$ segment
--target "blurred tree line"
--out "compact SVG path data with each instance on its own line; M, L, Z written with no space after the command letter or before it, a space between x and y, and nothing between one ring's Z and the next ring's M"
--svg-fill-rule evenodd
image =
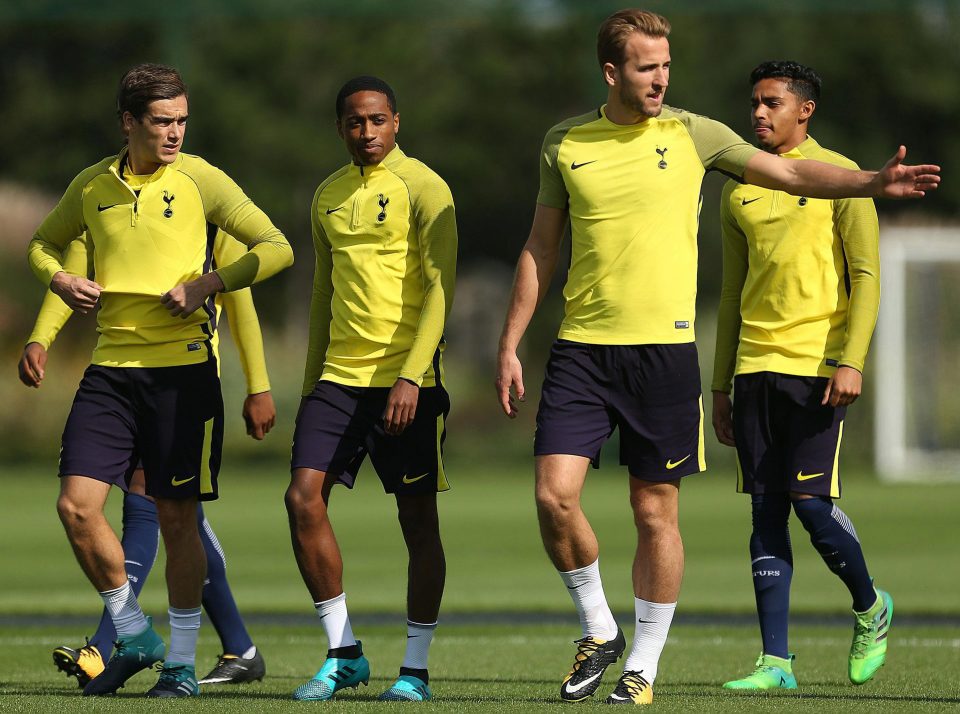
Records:
M481 304L458 304L459 330L483 335L482 349L463 350L464 361L487 380L510 273L531 221L538 185L538 154L543 135L552 124L601 104L605 97L595 57L596 27L620 3L567 0L428 0L397 2L306 0L212 0L155 5L103 0L94 4L49 0L2 0L0 11L0 110L5 148L0 166L0 183L59 196L76 173L121 147L115 112L115 88L121 74L135 62L156 61L180 67L189 87L191 117L184 150L201 155L233 177L289 237L299 260L290 272L256 289L264 324L304 333L313 267L308 208L317 183L348 160L334 129L334 97L341 83L357 74L379 74L395 87L402 121L399 142L406 152L426 162L448 181L456 198L461 241L461 275L490 275L497 288L470 287L459 296ZM752 0L641 3L671 19L672 76L666 102L722 121L750 139L748 72L764 59L794 59L818 69L825 87L811 130L819 141L870 168L879 168L902 142L909 147L908 160L941 163L945 176L944 187L920 203L880 203L881 221L953 221L960 207L960 182L951 177L960 160L960 137L955 130L960 113L960 4L952 0L763 3ZM0 259L4 268L0 328L8 346L7 365L29 331L43 291L24 264L28 233L4 229L0 217ZM700 312L710 314L718 296L720 256L717 204L722 178L708 175L701 221ZM541 362L558 321L559 302L556 290L533 328L531 367ZM701 355L712 355L712 346L701 339Z

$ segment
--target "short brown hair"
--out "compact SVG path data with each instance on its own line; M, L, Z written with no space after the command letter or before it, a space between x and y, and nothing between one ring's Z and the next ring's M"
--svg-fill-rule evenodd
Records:
M636 32L655 38L667 37L671 30L671 25L665 17L649 11L633 8L619 11L608 17L602 24L598 33L597 48L598 61L602 68L607 62L619 67L624 61L624 48L631 35Z
M187 89L178 71L173 68L157 64L146 63L135 66L126 72L120 82L117 94L117 106L118 116L122 118L124 112L130 112L138 121L142 118L151 102L162 99L171 99L187 95Z

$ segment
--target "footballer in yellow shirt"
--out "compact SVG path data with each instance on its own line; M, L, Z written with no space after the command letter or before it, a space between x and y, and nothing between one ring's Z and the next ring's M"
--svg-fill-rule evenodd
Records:
M371 670L351 629L343 588L341 555L326 512L330 490L338 482L351 488L367 454L386 492L395 495L400 525L408 549L407 648L397 679L380 696L381 700L404 701L430 699L427 657L439 611L446 571L435 494L449 488L441 457L449 399L443 383L444 326L453 301L458 237L453 200L446 183L424 164L406 155L395 142L400 119L393 90L379 77L360 76L345 83L336 100L337 129L353 160L320 183L310 209L316 261L303 396L295 430L287 503L295 554L328 638L327 658L315 677L294 691L295 700L327 700L342 688L368 681Z
M194 660L206 561L197 526L197 501L216 498L224 411L212 342L216 314L214 293L242 289L292 264L292 250L283 235L229 177L200 158L181 153L188 116L187 89L176 69L145 63L132 68L121 79L116 103L126 144L121 152L82 171L38 229L27 251L36 275L73 310L88 311L98 306L98 346L80 384L61 440L59 513L80 565L103 599L115 627L119 645L102 672L84 686L84 696L112 694L135 673L165 659L166 663L148 697L184 697L199 693ZM146 493L154 497L166 549L171 631L169 650L144 615L126 578L122 548L102 511L111 484L131 472L140 461L144 468ZM77 236L85 234L91 245L92 277L68 274L63 267L64 251ZM241 257L226 266L216 266L213 251L218 230L223 228L248 248Z
M722 194L723 280L716 339L713 421L719 441L738 450L738 490L753 495L750 552L763 649L762 662L751 674L724 684L727 689L796 688L787 633L793 559L787 523L792 507L824 561L849 590L856 618L847 674L856 685L870 679L885 659L887 632L894 612L889 594L874 589L858 537L848 516L832 500L840 496L839 453L846 409L861 393L861 374L878 313L880 294L879 230L876 211L870 198L819 199L728 182ZM808 133L820 94L821 80L814 70L791 61L770 61L752 71L752 123L759 145L768 153L799 163L816 160L856 170L854 162L819 145Z
M506 416L514 417L526 392L517 347L554 274L568 222L571 236L571 264L564 290L565 314L546 369L534 442L537 508L544 544L580 615L583 637L571 671L561 684L560 698L577 701L596 693L604 669L625 651L625 638L607 607L599 575L597 539L579 504L587 469L615 428L620 432L620 461L629 471L630 500L639 536L633 574L637 630L620 680L607 702L649 704L661 649L665 643L683 573L683 551L677 516L680 478L704 469L700 385L693 331L696 282L696 234L702 177L707 170L720 170L738 181L807 197L829 199L853 196L919 197L939 184L938 166L903 166L903 146L880 172L855 171L819 161L789 161L751 147L720 123L663 105L671 77L670 22L655 13L633 9L616 12L602 23L597 39L598 61L608 100L598 110L564 121L547 132L541 156L540 191L531 231L519 258L513 290L499 345L496 385L498 401Z

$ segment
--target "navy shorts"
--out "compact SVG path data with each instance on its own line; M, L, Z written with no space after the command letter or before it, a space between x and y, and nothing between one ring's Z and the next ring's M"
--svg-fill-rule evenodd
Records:
M569 454L587 457L598 468L601 447L617 427L620 431L620 464L627 466L632 476L651 481L670 481L704 470L703 414L697 351L694 343L658 345L595 345L561 340L554 342L547 367L538 414L534 450L535 455Z
M752 494L793 492L835 498L840 497L841 490L838 461L846 407L832 407L821 403L828 379L824 377L803 377L770 372L761 372L735 376L733 422L739 468L738 491Z
M420 388L415 419L400 435L386 434L382 418L390 388L347 386L319 379L312 392L302 399L297 419L292 452L291 469L307 468L338 476L338 481L352 488L361 465L367 453L386 493L415 495L448 490L449 486L443 469L442 450L446 434L445 423L450 407L448 394L442 386Z
M154 368L113 367L92 365L85 370L63 432L59 476L78 475L93 478L126 489L133 472L141 463L144 470L146 494L157 498L213 500L217 498L217 478L220 466L223 435L223 405L216 363L212 360L200 364Z

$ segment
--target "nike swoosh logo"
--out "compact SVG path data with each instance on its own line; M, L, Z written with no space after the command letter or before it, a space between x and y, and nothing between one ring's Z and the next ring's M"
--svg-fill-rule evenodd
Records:
M402 479L402 483L407 484L411 484L424 478L429 475L429 473L425 473L419 476L411 478L405 475Z
M589 161L580 163L572 162L570 166L571 170L576 170L586 165L591 164L596 162L596 160Z
M185 479L178 479L174 476L171 480L171 485L175 487L187 483L197 477L195 475Z
M619 701L629 701L629 698L620 696L614 693L610 693L610 698L615 699Z
M601 676L604 672L600 672L585 680L574 686L570 686L569 681L565 686L567 693L575 693L589 684Z
M98 203L98 212L102 212L109 209L117 206L122 204L113 204L106 206L104 206Z
M676 462L670 460L666 463L666 467L668 470L672 470L690 458L690 453L688 455Z
M803 474L802 469L796 476L798 481L803 481L818 477L824 475L824 472L817 473L813 474Z
M759 200L763 197L758 197L753 199L748 200L746 199L742 199L742 201L741 205L744 206Z
M342 206L335 208L326 210L326 214L329 215L333 213L343 209L343 206Z

